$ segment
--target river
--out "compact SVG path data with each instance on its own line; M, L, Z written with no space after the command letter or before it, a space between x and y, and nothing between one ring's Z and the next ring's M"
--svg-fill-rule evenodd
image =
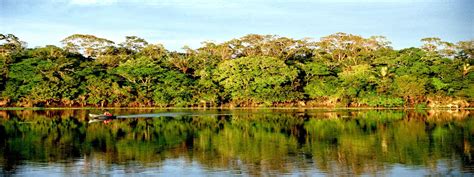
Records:
M388 110L336 110L314 109L231 109L217 110L175 109L112 109L108 111L120 117L107 123L99 122L90 122L89 113L99 114L105 110L83 109L71 110L22 110L0 111L0 176L9 175L34 176L135 175L184 176L232 176L236 175L253 176L278 176L282 175L299 176L350 176L357 175L398 176L451 175L470 176L474 175L474 114L467 111Z

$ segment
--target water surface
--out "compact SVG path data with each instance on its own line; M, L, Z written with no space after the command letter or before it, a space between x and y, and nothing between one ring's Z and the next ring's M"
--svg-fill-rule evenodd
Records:
M474 151L474 123L473 114L466 111L414 111L392 110L307 110L303 109L211 110L142 110L132 109L130 110L111 110L112 114L122 116L107 124L99 122L89 123L88 113L100 113L101 110L0 111L0 175L42 175L46 176L83 175L123 175L132 174L174 176L243 175L290 175L294 176L353 175L411 176L428 175L474 175L474 162L472 155Z

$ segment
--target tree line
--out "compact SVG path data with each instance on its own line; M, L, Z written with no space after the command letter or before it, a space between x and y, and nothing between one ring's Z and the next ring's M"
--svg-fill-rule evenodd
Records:
M422 46L395 50L384 36L363 37L342 32L323 37L318 41L310 39L295 39L273 35L262 35L252 34L220 43L205 41L197 50L185 46L181 52L167 50L160 44L152 44L141 38L134 36L126 36L125 41L118 44L110 40L91 35L77 34L69 36L61 41L62 46L47 45L43 47L27 48L25 43L13 34L0 34L0 106L156 106L161 107L216 106L339 106L402 107L406 106L435 107L465 107L474 101L474 40L462 41L455 43L444 41L438 38L424 38Z

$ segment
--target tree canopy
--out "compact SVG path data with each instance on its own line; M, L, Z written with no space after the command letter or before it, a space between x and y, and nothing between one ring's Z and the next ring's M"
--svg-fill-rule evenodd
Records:
M124 42L118 44L108 39L86 34L74 34L62 40L63 46L48 45L43 47L27 48L25 43L13 34L0 34L0 106L277 106L281 105L288 106L302 105L311 106L371 106L394 107L456 103L457 106L465 106L474 101L474 40L448 42L436 37L422 38L423 45L397 50L390 46L391 42L382 36L363 37L359 35L343 33L336 33L314 40L309 38L295 39L273 35L252 34L220 43L204 42L202 46L196 49L184 47L183 51L170 51L160 44L152 44L137 36L126 36Z

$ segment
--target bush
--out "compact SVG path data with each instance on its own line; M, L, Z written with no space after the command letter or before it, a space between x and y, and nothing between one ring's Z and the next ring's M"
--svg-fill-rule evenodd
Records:
M374 107L399 107L404 105L404 101L402 98L385 96L377 95L371 95L363 97L359 99L358 98L358 103Z

